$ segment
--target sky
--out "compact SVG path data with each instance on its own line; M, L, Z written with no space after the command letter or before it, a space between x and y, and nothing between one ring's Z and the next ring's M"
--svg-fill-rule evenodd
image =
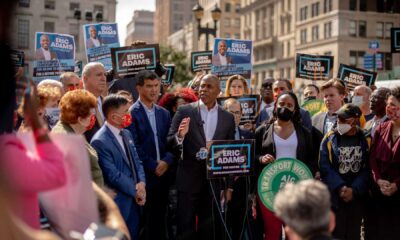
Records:
M116 19L117 24L118 22L118 28L120 43L122 47L124 44L125 39L126 35L126 27L127 25L130 21L132 19L134 10L150 10L154 11L155 9L155 0L117 0Z

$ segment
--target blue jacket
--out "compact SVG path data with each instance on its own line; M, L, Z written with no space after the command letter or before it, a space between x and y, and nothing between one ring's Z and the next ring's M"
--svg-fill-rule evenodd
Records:
M340 154L338 146L338 140L339 134L336 130L328 132L323 139L320 147L319 162L319 166L322 180L328 187L331 193L332 206L336 208L339 200L339 189L344 186L351 187L353 191L353 195L354 199L361 198L367 193L370 174L369 165L369 156L370 138L365 137L361 129L358 129L356 135L353 136L360 139L360 145L362 152L362 159L360 169L356 176L351 177L342 175L339 171L339 162L338 157Z
M258 127L265 121L269 120L272 116L273 108L275 107L269 107L264 110L260 111L259 116L257 119L256 126L257 127ZM310 131L312 130L312 125L311 118L309 112L305 110L302 108L300 108L300 112L303 126Z
M129 145L136 171L137 181L134 179L127 156L118 141L109 128L105 125L92 137L91 144L97 152L99 159L99 164L103 172L103 174L106 185L116 191L115 201L119 208L125 220L129 217L131 211L136 211L137 205L135 201L136 191L135 185L139 182L145 182L145 176L142 163L137 154L133 139L129 131L123 130L129 142Z
M152 190L153 187L158 178L154 173L158 163L156 148L153 131L144 108L140 102L136 100L136 103L132 106L130 110L132 117L132 124L127 128L134 137L135 145L139 156L142 161L146 173L147 185L147 189ZM160 156L160 160L164 161L169 165L173 164L174 156L167 148L167 137L171 122L170 114L166 109L154 104L157 129L158 143Z

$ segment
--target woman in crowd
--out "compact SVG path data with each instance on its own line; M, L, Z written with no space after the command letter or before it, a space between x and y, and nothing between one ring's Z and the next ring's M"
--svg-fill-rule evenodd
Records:
M3 169L7 169L6 176L13 192L14 196L13 203L13 213L29 226L35 229L39 229L39 208L38 193L63 186L66 182L66 175L63 162L63 154L51 140L48 135L48 128L43 126L43 121L37 115L38 110L36 92L36 88L32 85L25 95L24 102L24 110L25 124L32 129L35 141L35 145L37 153L37 157L29 154L23 143L13 134L2 135L0 139L0 144L2 156L2 164Z
M60 102L60 121L56 124L52 130L52 132L59 133L73 133L81 135L86 131L91 129L94 125L95 121L95 107L97 106L96 99L93 94L87 91L83 90L74 90L66 93L63 97ZM98 185L103 187L104 183L102 172L99 166L97 152L85 141L85 145L88 151L90 161L92 180Z
M389 120L380 124L375 131L372 147L370 161L374 181L373 194L373 198L374 208L369 210L373 211L373 218L374 222L370 227L366 228L366 239L398 239L398 235L400 223L400 195L399 191L400 183L400 87L396 87L391 89L386 108L386 114Z
M246 79L240 75L234 75L230 77L229 77L226 83L226 86L224 96L227 97L234 97L239 96L246 95L250 94L249 88Z
M38 95L40 99L40 111L42 111L44 115L44 118L48 125L50 129L54 127L57 122L59 118L59 110L58 105L62 96L62 92L61 92L60 88L49 85L43 85L38 87Z
M255 133L256 145L256 160L260 173L264 166L269 164L280 158L294 158L304 162L313 171L315 161L312 154L311 134L306 128L301 125L300 107L296 95L291 92L282 92L278 97L274 105L273 116L268 123L265 123L258 128ZM264 219L264 240L276 240L280 239L282 226L282 222L270 211L259 200L263 221Z

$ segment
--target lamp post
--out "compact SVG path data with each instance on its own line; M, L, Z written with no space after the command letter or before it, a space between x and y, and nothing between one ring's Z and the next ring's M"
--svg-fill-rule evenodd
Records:
M211 11L211 15L214 22L214 27L210 28L208 23L206 23L206 27L201 27L201 20L204 15L204 10L202 6L198 3L193 7L193 9L192 10L196 19L198 23L198 33L199 39L202 34L206 34L206 45L205 49L209 51L209 36L210 34L216 37L217 27L217 22L220 20L222 12L220 8L218 8L217 3Z

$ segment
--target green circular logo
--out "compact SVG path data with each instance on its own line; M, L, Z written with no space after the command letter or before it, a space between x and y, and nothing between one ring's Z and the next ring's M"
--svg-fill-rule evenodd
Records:
M301 107L308 111L309 112L311 116L313 116L317 113L324 109L325 107L324 101L316 99L314 100L310 100L305 102Z
M302 180L309 179L313 178L312 174L308 167L302 162L296 159L290 158L281 158L270 164L265 167L259 177L258 182L258 193L261 200L265 207L272 211L273 211L273 205L275 197L279 190L283 188L287 183L295 183Z

